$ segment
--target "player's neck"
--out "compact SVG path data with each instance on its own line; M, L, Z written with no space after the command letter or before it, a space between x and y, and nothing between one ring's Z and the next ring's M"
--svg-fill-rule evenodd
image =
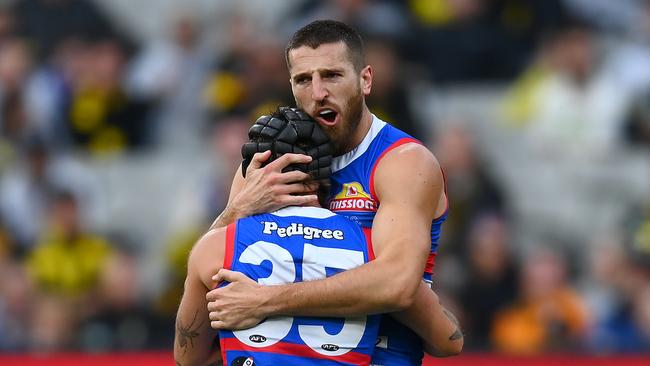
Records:
M368 108L364 103L363 107L360 121L358 126L354 133L353 143L350 147L350 151L358 146L359 146L366 136L372 125L373 117Z

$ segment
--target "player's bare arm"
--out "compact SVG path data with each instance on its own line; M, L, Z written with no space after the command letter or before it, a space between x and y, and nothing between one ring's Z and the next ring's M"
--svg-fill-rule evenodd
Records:
M406 309L413 304L430 248L430 237L431 221L439 210L440 197L443 193L443 178L437 162L431 153L421 145L409 143L394 149L379 162L375 175L376 193L381 203L373 224L372 237L376 259L355 269L341 273L324 280L278 286L261 286L236 282L222 288L211 291L208 295L210 315L214 328L238 329L251 318L261 319L273 315L342 316L389 312ZM228 309L240 309L244 301L252 310L234 312Z
M178 310L175 327L174 356L177 365L187 366L216 364L220 357L219 349L215 342L216 332L210 328L210 324L208 316L206 294L213 283L211 276L219 267L215 268L215 263L219 264L223 263L225 240L225 229L211 230L195 244L188 261L188 271L185 283L184 293Z
M299 171L281 172L284 168L291 164L302 164L311 162L311 156L296 154L286 154L261 169L262 164L270 157L270 151L256 154L247 169L246 179L241 173L241 166L235 175L231 188L228 203L224 210L211 225L210 229L222 227L234 222L238 219L262 212L271 212L289 206L314 205L319 203L317 197L314 193L318 187L312 185L301 183L309 178L308 174Z
M461 352L464 344L464 338L458 321L454 315L442 305L436 293L430 289L429 285L424 282L421 282L413 305L404 311L393 313L392 316L415 332L422 339L425 352L433 356L440 357L445 357L457 355Z

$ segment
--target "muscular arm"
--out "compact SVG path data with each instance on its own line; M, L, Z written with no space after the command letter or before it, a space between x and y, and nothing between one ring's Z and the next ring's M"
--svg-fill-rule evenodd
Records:
M216 333L210 326L207 309L207 301L205 296L212 284L211 276L219 270L220 266L215 268L214 263L223 264L225 241L225 229L211 231L201 238L192 250L188 263L188 271L185 283L184 293L177 314L175 329L174 356L177 365L188 366L197 365L216 365L220 357L218 345L216 341Z
M431 222L436 212L443 187L441 172L432 154L422 146L414 144L406 144L391 151L380 161L375 174L376 193L381 202L373 224L372 237L376 259L359 267L322 280L277 286L258 286L247 300L255 312L249 311L245 314L239 314L241 319L223 313L221 309L235 308L232 303L242 303L242 296L235 299L228 296L242 293L234 288L226 289L234 284L210 292L210 310L219 310L221 314L215 314L213 327L233 329L240 326L239 320L253 316L259 320L272 315L343 316L390 312L407 308L413 304L430 248L430 232Z
M460 353L464 344L464 338L459 325L458 321L452 313L442 306L437 296L426 283L421 282L413 305L404 311L394 313L390 314L412 330L422 339L425 351L432 356L443 357L456 355Z

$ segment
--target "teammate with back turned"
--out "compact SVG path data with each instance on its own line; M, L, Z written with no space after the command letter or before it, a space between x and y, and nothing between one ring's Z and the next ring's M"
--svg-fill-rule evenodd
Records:
M292 90L298 107L304 110L316 120L335 145L332 184L332 210L359 222L362 226L372 228L372 241L376 249L376 259L359 267L322 280L274 286L262 286L247 281L227 270L221 270L216 279L230 281L230 285L213 290L208 294L211 325L217 329L240 329L252 326L270 316L348 316L372 313L398 312L420 304L419 290L423 277L430 282L441 226L447 215L447 201L441 168L432 153L419 142L373 115L365 104L365 97L371 93L373 72L371 65L365 64L362 39L358 33L343 23L332 21L316 21L298 30L293 36L286 49L286 58ZM225 226L238 218L287 206L318 201L311 186L300 183L306 176L282 170L291 163L309 163L309 156L287 154L271 165L261 168L270 153L262 153L253 158L246 179L238 173L234 178L227 207L213 224L213 228ZM422 343L419 339L426 331L417 327L427 321L414 321L411 330L394 321L388 316L382 316L379 341L371 363L379 365L420 365L422 357ZM450 334L438 335L450 340L455 347L438 351L443 354L457 354L462 346L462 333L457 329Z

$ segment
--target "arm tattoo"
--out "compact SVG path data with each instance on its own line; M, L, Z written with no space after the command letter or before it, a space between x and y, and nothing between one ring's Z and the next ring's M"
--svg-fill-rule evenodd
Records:
M198 329L202 326L203 322L202 322L194 327L194 323L196 322L198 315L199 311L197 310L192 321L188 326L184 326L181 321L179 316L176 325L178 337L179 346L184 349L183 354L187 352L188 343L192 348L194 347L193 340L195 338L199 335Z
M449 340L454 341L462 338L464 336L463 335L459 328L460 324L456 317L449 311L445 308L443 306L443 312L457 327L455 331L454 331L452 335L450 335Z
M449 340L454 341L458 340L459 339L463 338L463 334L461 332L457 327L456 329L452 335L450 335Z

